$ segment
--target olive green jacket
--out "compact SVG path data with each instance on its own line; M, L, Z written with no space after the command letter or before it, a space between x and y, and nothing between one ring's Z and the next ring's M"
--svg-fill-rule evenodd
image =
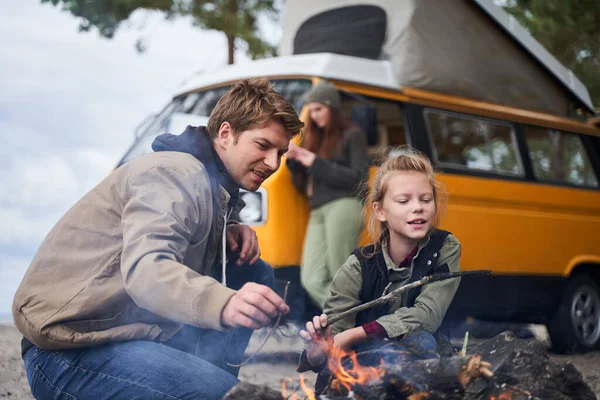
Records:
M459 286L460 278L456 278L423 285L413 307L402 307L402 296L389 303L389 313L376 321L383 327L390 338L394 338L419 329L434 332L439 328L447 310ZM336 315L360 304L360 292L362 284L362 268L356 256L352 254L338 271L330 286L330 295L326 301L324 311L328 315ZM388 270L391 285L387 292L395 290L409 281L415 261L421 250L429 241L429 235L419 243L417 253L411 262L409 274L396 266L389 255L387 243L383 243L382 249ZM456 238L451 234L446 238L440 251L439 265L447 263L450 272L459 272L460 266L461 245ZM355 327L356 323L356 315L352 315L333 324L333 335ZM400 275L405 279L396 279Z

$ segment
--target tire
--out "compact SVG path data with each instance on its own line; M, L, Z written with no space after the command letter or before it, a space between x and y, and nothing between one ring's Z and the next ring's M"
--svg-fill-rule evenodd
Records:
M568 283L561 304L547 326L554 351L561 353L584 352L600 348L600 290L590 275L583 273L572 277Z

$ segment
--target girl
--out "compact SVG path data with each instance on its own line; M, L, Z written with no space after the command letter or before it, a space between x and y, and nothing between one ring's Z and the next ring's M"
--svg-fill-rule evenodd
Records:
M288 163L296 187L308 196L311 211L304 243L301 271L301 282L316 306L322 311L327 294L327 289L334 275L358 243L363 226L362 203L355 195L360 184L367 176L369 164L366 136L359 128L348 121L340 114L341 104L341 95L331 83L324 82L315 86L307 95L307 105L310 111L310 117L305 129L305 137L300 148L291 143L287 153Z
M362 346L375 339L390 339L396 347L413 351L413 358L426 358L435 357L437 344L432 334L439 328L460 282L458 278L432 283L408 292L392 302L378 306L348 317L325 330L328 315L336 315L360 304L379 298L383 294L433 273L459 271L461 247L458 241L451 233L437 229L442 212L443 194L429 159L417 151L404 146L393 156L388 157L376 174L370 198L372 210L369 223L369 231L375 240L372 244L355 250L340 269L330 285L330 295L325 303L324 314L314 317L300 333L306 344L300 363L299 372L309 369L321 373L316 388L318 392L324 387L323 376L329 371L325 367L328 349L326 341L318 340L331 333L335 345L347 350Z

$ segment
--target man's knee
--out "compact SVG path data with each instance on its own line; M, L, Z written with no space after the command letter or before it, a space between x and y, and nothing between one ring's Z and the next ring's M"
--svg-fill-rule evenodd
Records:
M254 269L256 273L255 275L256 279L255 282L269 287L274 290L275 286L275 280L274 271L272 267L262 259L260 259L252 265L247 266Z
M239 289L247 283L252 282L267 286L273 289L275 286L275 279L273 270L271 266L261 259L253 264L247 263L240 265L231 261L227 266L227 285L233 289Z

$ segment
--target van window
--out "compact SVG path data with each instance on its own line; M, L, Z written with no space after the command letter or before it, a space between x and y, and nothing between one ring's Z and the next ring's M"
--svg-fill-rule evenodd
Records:
M454 168L483 171L506 175L524 176L524 171L519 155L514 129L509 123L442 111L426 109L425 114L426 126L433 145L434 161L443 166Z
M598 181L581 139L578 135L561 131L536 127L526 127L524 131L534 174L537 179L543 181L551 181L589 187L598 187Z
M407 137L408 131L406 128L404 114L400 103L393 101L360 96L354 98L349 95L342 96L342 114L365 130L366 127L361 126L361 121L355 121L352 117L353 115L352 110L363 102L367 102L375 108L376 120L371 122L375 124L373 128L376 137L369 138L369 146L368 151L374 162L376 162L378 157L398 146L407 144Z
M204 117L208 118L215 106L218 100L228 91L231 86L230 85L199 91L176 97L148 126L136 140L134 144L119 163L119 165L140 155L151 152L151 145L157 135L167 132L178 134L182 132L171 132L172 119L179 114L186 114ZM312 84L311 80L305 79L279 79L271 81L277 91L291 103L299 113L302 103L302 98L308 91Z

